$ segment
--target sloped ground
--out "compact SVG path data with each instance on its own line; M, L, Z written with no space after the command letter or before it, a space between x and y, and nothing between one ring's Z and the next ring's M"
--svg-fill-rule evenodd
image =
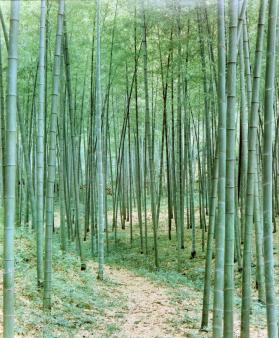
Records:
M105 271L105 280L102 282L96 279L97 263L92 261L87 263L87 271L80 271L79 261L74 255L68 254L63 256L55 240L53 283L53 308L51 317L44 314L42 310L42 291L36 288L36 273L34 249L34 235L18 230L16 242L17 253L16 258L16 337L121 337L125 338L150 337L187 337L187 332L191 331L192 321L187 329L182 323L181 328L177 320L183 311L190 311L189 318L197 316L195 304L192 308L189 298L186 310L185 304L175 300L172 288L164 286L161 282L152 281L149 277L144 277L126 269L107 265ZM194 291L189 289L189 294L193 298L200 296Z
M211 332L205 333L199 332L201 315L204 266L204 253L201 252L199 242L197 258L190 260L189 255L190 244L186 240L186 248L183 252L183 263L181 275L175 271L176 263L175 239L170 243L165 236L159 235L160 270L155 272L153 265L152 238L148 239L149 256L141 255L138 251L138 238L135 239L131 249L129 241L129 228L124 231L119 230L117 247L114 247L112 235L111 241L110 252L106 260L105 278L103 282L96 279L97 263L88 258L86 271L80 271L80 262L74 251L74 243L69 248L69 253L63 254L59 248L59 234L54 234L53 281L53 307L51 316L45 315L42 310L42 290L37 290L36 281L35 238L26 228L17 229L15 242L16 256L16 337L44 337L48 338L61 337L85 337L104 338L108 337L139 338L170 338L187 337L192 338L211 337ZM266 337L265 308L256 301L258 293L253 289L252 298L251 337ZM240 283L241 275L237 273L236 278L236 294L235 337L239 337L240 328ZM275 270L278 290L279 267L278 263L279 245L278 232L275 236ZM89 242L85 246L87 256L89 256ZM2 301L2 282L0 288ZM0 336L2 333L2 325L0 325ZM210 313L210 322L212 315L212 307Z

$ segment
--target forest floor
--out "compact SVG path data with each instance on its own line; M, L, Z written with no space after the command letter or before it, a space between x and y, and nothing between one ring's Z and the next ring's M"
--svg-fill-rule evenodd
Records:
M86 253L88 257L86 271L80 271L80 261L74 252L75 248L74 243L70 244L66 254L60 250L59 233L54 235L53 261L53 294L52 301L53 305L51 316L43 314L42 305L42 290L38 290L36 284L36 255L34 234L22 227L17 229L15 242L16 322L16 337L38 337L51 338L58 337L73 338L85 337L104 338L108 337L131 338L168 338L185 337L194 338L211 337L212 333L199 332L202 304L203 279L204 271L204 255L200 248L200 232L197 228L198 236L197 258L189 259L190 255L188 249L183 250L183 265L181 273L176 272L176 251L175 238L170 242L165 235L160 234L159 241L160 268L157 272L153 266L152 237L148 238L149 255L139 254L139 240L136 236L130 248L129 229L123 230L119 229L117 248L113 243L113 234L110 240L110 251L106 258L105 277L103 282L96 278L97 266L96 258L90 259L89 243L85 242ZM257 302L257 292L253 289L252 296L251 337L266 337L265 307ZM237 273L235 305L236 310L235 321L235 337L239 337L240 327L240 287L241 274ZM278 263L279 245L278 232L275 236L275 264L276 279L278 282L279 270ZM0 335L2 335L2 312L0 322ZM186 248L190 248L189 238L186 242ZM211 328L212 306L210 312L210 330ZM135 226L135 232L139 230ZM2 294L2 283L0 291Z

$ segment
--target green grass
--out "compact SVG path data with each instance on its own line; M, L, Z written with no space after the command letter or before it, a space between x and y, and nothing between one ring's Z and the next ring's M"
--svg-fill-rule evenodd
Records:
M35 236L26 229L20 227L16 233L15 281L16 285L16 334L23 336L42 337L80 337L81 331L95 336L95 332L100 332L99 337L111 337L111 335L119 330L117 323L112 319L106 319L106 312L111 310L115 317L119 310L125 312L126 302L126 297L121 294L110 294L116 284L107 276L103 283L97 280L95 271L91 266L85 271L80 271L80 265L79 258L71 253L65 253L64 255L60 249L59 237L55 235L53 246L53 273L52 298L53 308L50 316L44 313L42 307L42 290L38 290L36 285Z
M117 281L110 277L108 269L103 282L96 280L97 268L97 257L91 257L90 246L90 235L83 245L88 267L85 272L80 271L80 260L76 253L75 243L68 243L67 253L63 253L60 249L60 236L58 228L53 237L53 310L51 316L44 314L42 307L42 290L38 290L36 284L36 242L35 235L25 227L16 228L15 248L16 308L16 333L21 336L48 337L80 337L84 334L94 335L94 337L117 337L121 327L121 321L127 312L127 295L119 292ZM155 269L152 230L149 225L148 240L148 254L140 254L139 227L134 224L134 239L131 247L129 236L129 226L124 230L118 228L117 239L115 244L113 232L109 234L109 252L105 256L105 264L117 268L124 268L166 289L171 305L175 310L176 315L169 319L170 326L178 330L182 327L191 328L194 332L191 337L205 337L198 333L200 323L204 270L204 254L201 250L201 231L197 226L197 255L196 259L190 259L191 244L190 231L186 230L185 248L182 252L182 268L180 273L177 272L177 257L176 240L173 228L173 238L169 242L163 220L160 224L160 233L158 237L160 269ZM252 324L256 326L260 323L264 325L265 307L256 302L254 293ZM240 298L241 273L236 272L235 286L237 290L235 300L236 308L238 313L241 305Z
M134 240L132 247L120 238L117 243L117 247L113 242L108 255L106 257L107 264L115 266L120 266L133 271L140 275L167 286L173 286L177 284L190 286L196 289L201 290L203 286L203 268L201 268L201 262L203 255L201 252L201 257L197 257L194 261L189 259L189 250L185 249L183 255L182 273L176 272L177 261L176 257L177 253L176 248L175 238L170 242L167 237L161 235L159 239L159 246L160 266L158 270L154 268L154 257L152 245L152 238L148 237L149 246L149 250L147 255L140 253L139 246L139 240L138 238ZM194 266L193 270L189 269Z

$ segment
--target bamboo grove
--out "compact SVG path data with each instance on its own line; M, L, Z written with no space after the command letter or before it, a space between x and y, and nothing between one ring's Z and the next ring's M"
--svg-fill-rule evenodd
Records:
M53 238L58 236L63 253L73 247L80 260L80 270L85 271L87 260L98 260L98 278L102 281L106 274L105 260L124 238L126 247L136 247L141 257L152 257L154 269L159 270L166 264L166 256L162 257L162 237L176 245L176 260L171 263L177 271L183 273L186 253L189 260L201 259L204 270L203 308L200 314L201 330L216 338L234 338L236 291L241 295L241 338L253 337L250 331L251 305L251 290L257 288L258 301L265 304L268 338L278 338L278 318L274 269L273 237L279 213L279 132L277 54L279 40L277 22L278 0L223 0L198 2L177 0L169 1L120 0L110 1L14 1L1 2L0 57L0 191L4 222L3 295L4 337L13 337L15 313L14 306L14 233L19 226L36 234L37 283L45 312L50 312L53 305L52 298ZM235 279L239 275L241 279L241 290L236 290Z

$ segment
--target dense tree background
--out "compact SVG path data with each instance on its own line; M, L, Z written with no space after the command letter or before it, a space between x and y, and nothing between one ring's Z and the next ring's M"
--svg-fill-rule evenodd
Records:
M278 315L276 311L278 288L278 265L273 266L273 255L278 255L279 168L278 61L276 57L278 47L277 0L189 1L134 1L130 0L98 1L77 0L41 1L20 1L19 25L17 34L17 1L3 1L0 5L0 163L1 216L4 224L4 295L4 337L12 337L14 316L18 334L25 335L29 329L34 337L43 326L45 335L58 329L58 334L68 334L79 316L75 334L81 336L83 328L88 336L95 330L99 336L124 335L120 327L104 328L108 319L105 312L115 301L114 320L119 307L125 313L124 293L116 299L112 278L126 283L128 299L130 282L126 269L143 275L146 285L152 290L148 277L174 292L173 304L180 322L172 326L170 336L184 336L201 329L200 335L229 338L239 334L244 338L262 334L271 338L278 337ZM13 307L13 261L15 257L15 285L21 294ZM198 313L194 319L181 319L187 311L187 301L193 302L192 310ZM18 319L27 301L36 306L28 305L29 321ZM113 270L116 265L126 268L122 276ZM83 310L87 308L95 321L89 321ZM15 229L15 246L13 255L13 229Z

